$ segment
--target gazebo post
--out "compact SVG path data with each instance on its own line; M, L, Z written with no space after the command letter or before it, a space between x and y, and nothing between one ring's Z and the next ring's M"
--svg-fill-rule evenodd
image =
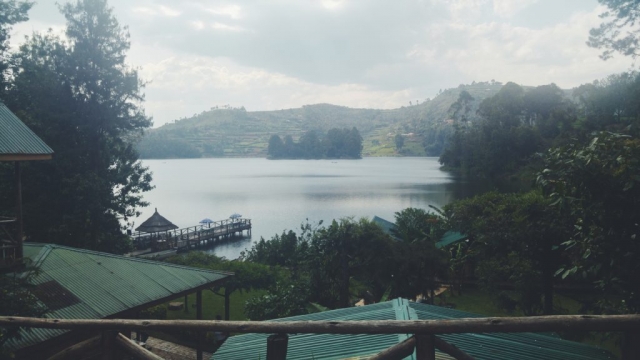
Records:
M23 249L22 245L23 239L23 226L22 207L21 174L22 173L20 163L19 161L15 161L15 166L16 206L16 216L17 224L16 237L17 246L15 250L15 259L23 259Z
M197 308L196 319L198 320L202 320L202 290L197 290L196 297L196 310ZM197 333L197 360L202 360L203 358L203 332L199 331Z

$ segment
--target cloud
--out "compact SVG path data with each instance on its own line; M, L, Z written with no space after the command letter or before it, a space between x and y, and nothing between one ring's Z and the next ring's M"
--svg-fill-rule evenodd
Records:
M109 0L120 23L129 26L131 45L128 60L131 65L142 68L141 77L152 82L146 87L148 112L155 115L156 126L222 104L242 105L251 110L277 109L322 102L358 107L393 108L432 96L440 90L475 81L495 80L537 85L553 82L567 88L628 69L631 60L621 57L605 62L598 59L598 51L585 46L588 30L601 22L597 15L603 11L594 0L399 0L392 5L386 0L349 1L343 0L248 0L241 2L183 0L178 8L173 0L137 0L134 5L124 0ZM49 2L36 3L30 14L31 21L16 26L16 39L35 30L43 30L50 26L61 28L65 20Z
M206 12L207 11L212 14L224 16L236 20L241 18L242 8L237 5L224 5L226 6L221 6L210 8L206 8Z
M496 14L502 17L510 17L523 10L529 6L537 2L539 0L493 0L493 9Z

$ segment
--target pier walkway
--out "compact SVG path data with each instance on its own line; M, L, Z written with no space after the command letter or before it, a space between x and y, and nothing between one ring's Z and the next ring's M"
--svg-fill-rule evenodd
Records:
M152 254L156 257L164 253L169 256L179 252L210 245L235 237L243 236L245 231L249 237L251 234L251 219L228 219L217 221L207 224L172 230L150 233L138 233L132 236L132 239L136 250L128 255L133 256L147 257Z

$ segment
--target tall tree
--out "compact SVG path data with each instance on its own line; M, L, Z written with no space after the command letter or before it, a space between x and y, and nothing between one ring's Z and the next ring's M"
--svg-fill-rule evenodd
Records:
M544 156L544 170L538 175L538 182L553 200L553 205L564 213L573 231L567 238L566 244L571 250L573 264L562 269L561 273L563 277L574 274L594 279L597 285L605 294L614 295L614 307L623 311L640 312L640 285L637 280L640 275L640 264L638 260L640 253L640 227L638 223L640 211L640 141L637 137L605 132L594 134L586 144L576 143L550 150Z
M120 219L127 219L137 214L137 207L146 205L141 196L142 192L150 190L151 173L139 162L133 144L143 130L152 124L141 106L144 99L142 92L143 84L135 71L124 63L130 44L126 28L121 27L104 0L80 0L60 7L67 21L66 42L50 34L32 36L17 54L18 64L14 71L16 77L11 92L11 107L23 117L57 153L54 160L41 167L25 169L26 188L25 205L25 232L33 240L115 252L125 252L128 244L120 229Z
M588 45L595 48L602 49L601 58L606 60L612 57L615 52L620 53L625 56L630 56L635 59L640 53L638 48L639 44L640 28L637 23L640 19L640 1L636 0L598 0L600 4L604 5L608 8L601 16L605 21L598 27L590 30Z
M10 32L14 24L28 20L28 12L34 3L29 1L3 0L0 3L0 83L0 96L4 97L7 84L7 73L6 73L10 66L10 55L8 52L9 46Z

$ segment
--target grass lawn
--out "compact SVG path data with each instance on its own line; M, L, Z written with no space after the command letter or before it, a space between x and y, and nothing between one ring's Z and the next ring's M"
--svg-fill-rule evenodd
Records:
M246 300L252 297L262 295L266 292L262 290L257 290L249 292L243 292L237 291L232 293L230 297L230 320L247 320L244 311L244 305ZM203 306L203 318L207 320L214 320L218 314L224 317L224 298L208 290L204 290L202 294ZM195 293L188 296L188 312L181 310L167 310L167 319L171 320L176 319L195 319L196 315L196 310L195 306L196 300L196 295ZM174 302L183 302L184 298L174 300ZM163 305L168 308L168 303Z

